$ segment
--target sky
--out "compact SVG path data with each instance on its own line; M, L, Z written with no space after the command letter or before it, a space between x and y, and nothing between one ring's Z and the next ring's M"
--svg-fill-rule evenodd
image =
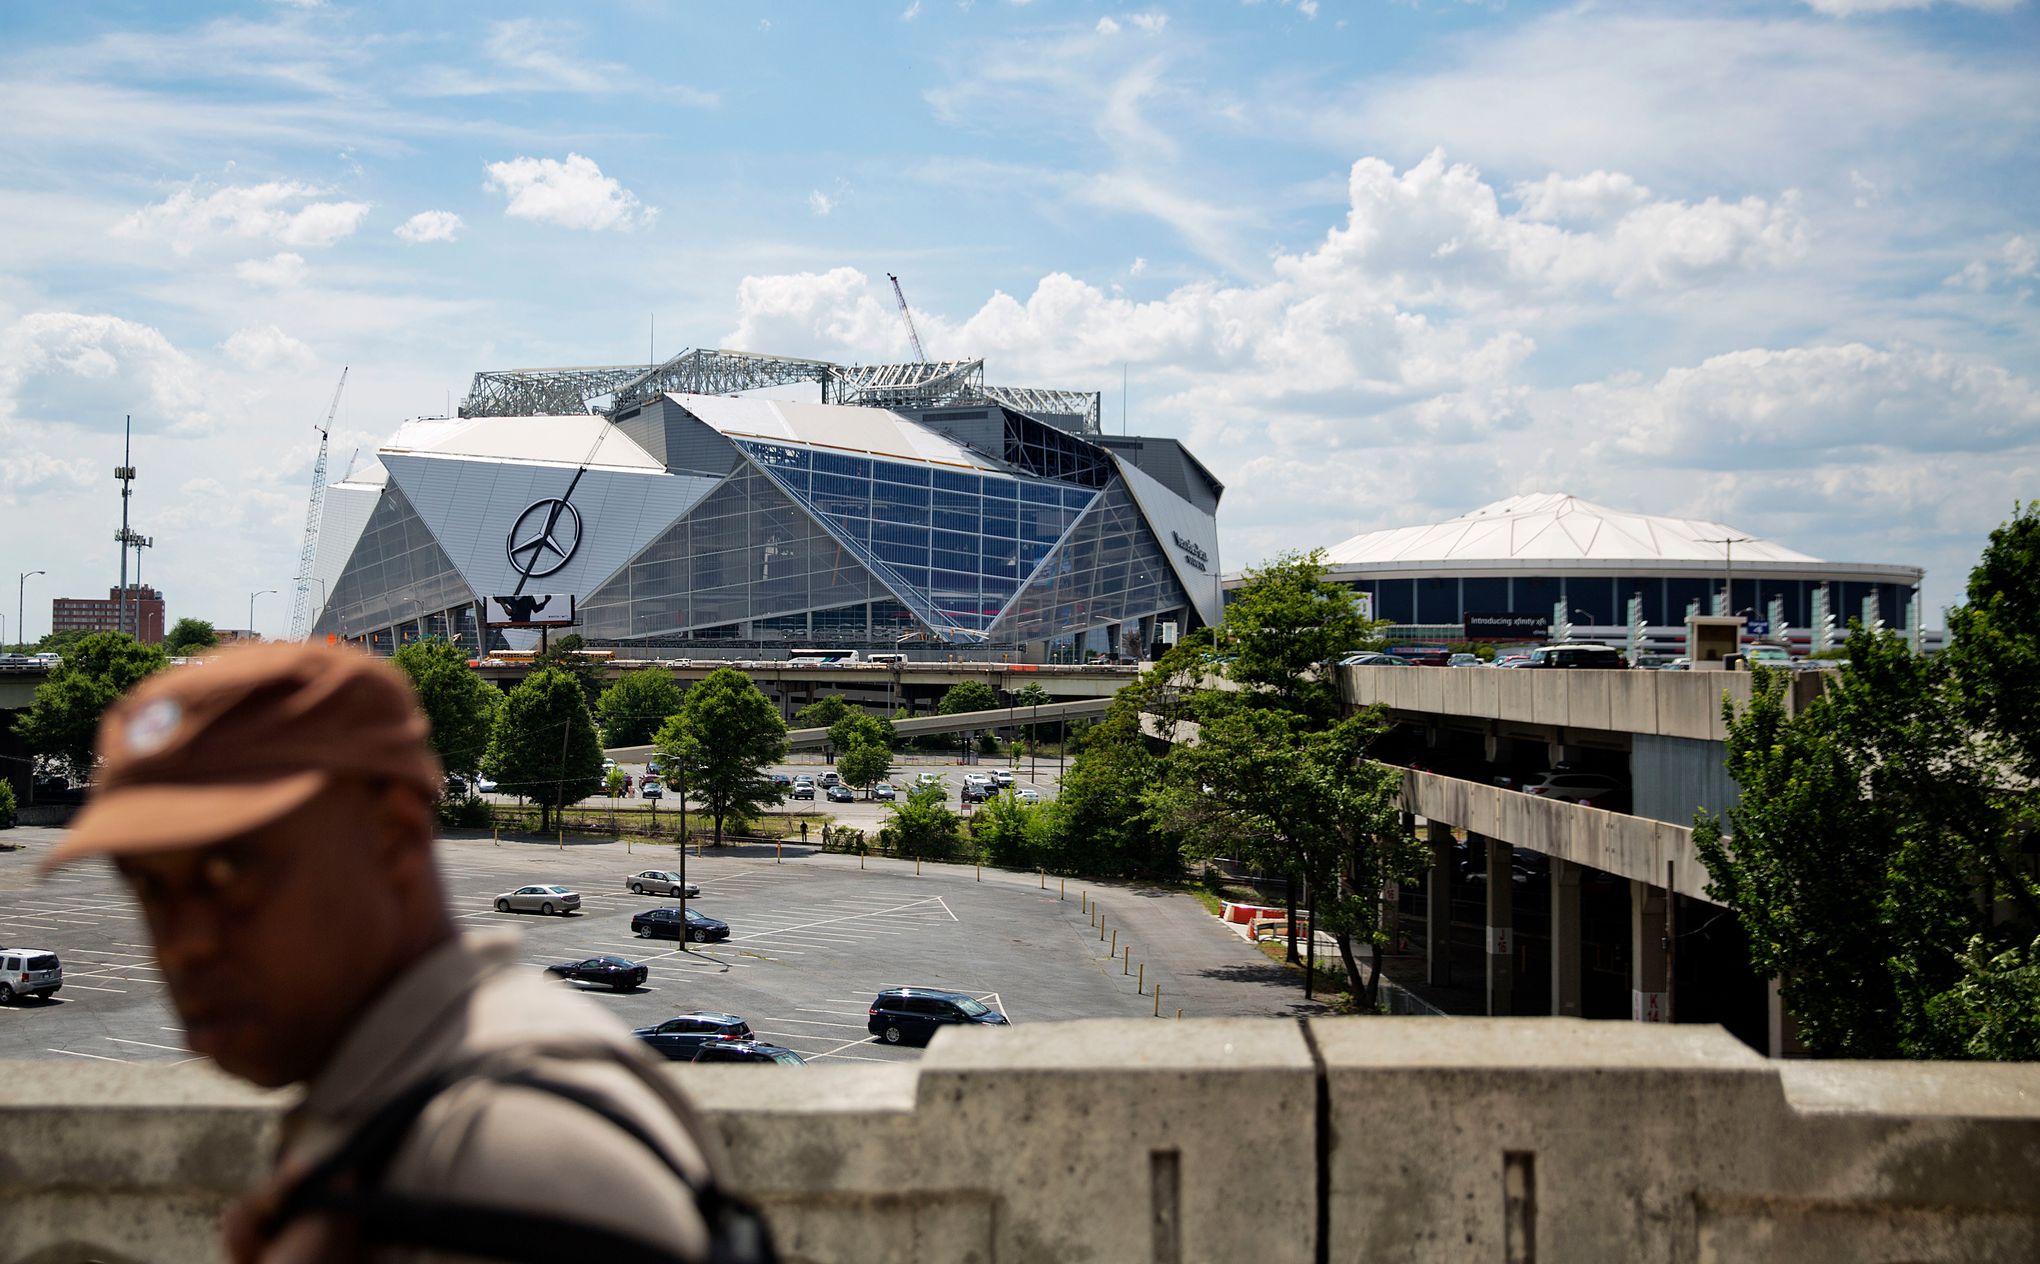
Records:
M1928 627L1960 593L1990 530L2040 488L2040 17L2032 0L1739 0L1665 4L1319 0L1118 5L1077 0L539 6L315 2L61 5L0 0L0 580L27 570L26 633L48 631L50 597L102 595L118 581L120 428L132 414L144 581L165 590L170 614L243 627L285 632L321 420L347 367L332 438L334 477L411 416L444 414L479 369L635 362L704 345L865 362L912 358L886 274L897 273L931 358L985 358L989 382L1103 391L1106 427L1182 438L1228 487L1218 517L1225 570L1383 527L1441 521L1518 492L1559 491L1623 509L1716 520L1828 560L1922 565Z

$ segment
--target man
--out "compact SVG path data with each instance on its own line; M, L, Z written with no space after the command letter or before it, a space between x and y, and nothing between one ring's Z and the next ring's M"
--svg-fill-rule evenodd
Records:
M727 1226L735 1216L739 1238L756 1223L717 1194L687 1106L659 1076L628 1031L588 1001L518 965L515 933L456 935L433 858L433 801L442 784L426 721L403 677L362 653L320 646L276 645L230 651L204 665L176 668L146 680L102 722L96 793L46 868L89 856L110 857L140 903L187 1045L234 1075L265 1087L304 1086L285 1121L276 1176L227 1215L228 1252L237 1261L417 1258L419 1250L475 1258L528 1259L571 1242L579 1253L684 1261L729 1257Z

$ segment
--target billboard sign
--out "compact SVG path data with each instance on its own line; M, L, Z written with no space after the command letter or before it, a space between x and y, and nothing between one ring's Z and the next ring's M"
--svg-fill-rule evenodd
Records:
M490 627L530 628L574 625L577 621L574 594L516 594L485 597L485 624Z
M1551 625L1549 613L1527 613L1507 612L1469 613L1464 614L1464 635L1468 641L1485 640L1538 639L1547 637Z

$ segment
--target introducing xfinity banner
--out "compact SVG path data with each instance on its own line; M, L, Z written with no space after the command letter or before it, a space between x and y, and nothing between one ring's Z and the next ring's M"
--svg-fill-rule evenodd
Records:
M1548 613L1465 613L1464 618L1464 634L1467 640L1482 640L1547 637L1550 626L1550 617Z
M574 594L517 594L485 597L485 623L491 627L532 627L570 625L576 623Z

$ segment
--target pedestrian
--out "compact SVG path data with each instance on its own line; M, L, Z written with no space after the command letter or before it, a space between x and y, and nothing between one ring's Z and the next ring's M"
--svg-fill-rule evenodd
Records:
M138 899L186 1045L230 1074L264 1087L303 1086L284 1120L273 1173L225 1216L226 1255L234 1261L609 1258L678 1262L773 1258L756 1215L721 1192L692 1111L624 1027L595 1005L522 966L514 932L456 933L434 857L433 805L442 779L415 696L402 676L365 654L333 646L278 644L239 649L149 678L107 714L99 733L97 790L45 867L106 856ZM336 893L345 892L345 937L332 931Z

